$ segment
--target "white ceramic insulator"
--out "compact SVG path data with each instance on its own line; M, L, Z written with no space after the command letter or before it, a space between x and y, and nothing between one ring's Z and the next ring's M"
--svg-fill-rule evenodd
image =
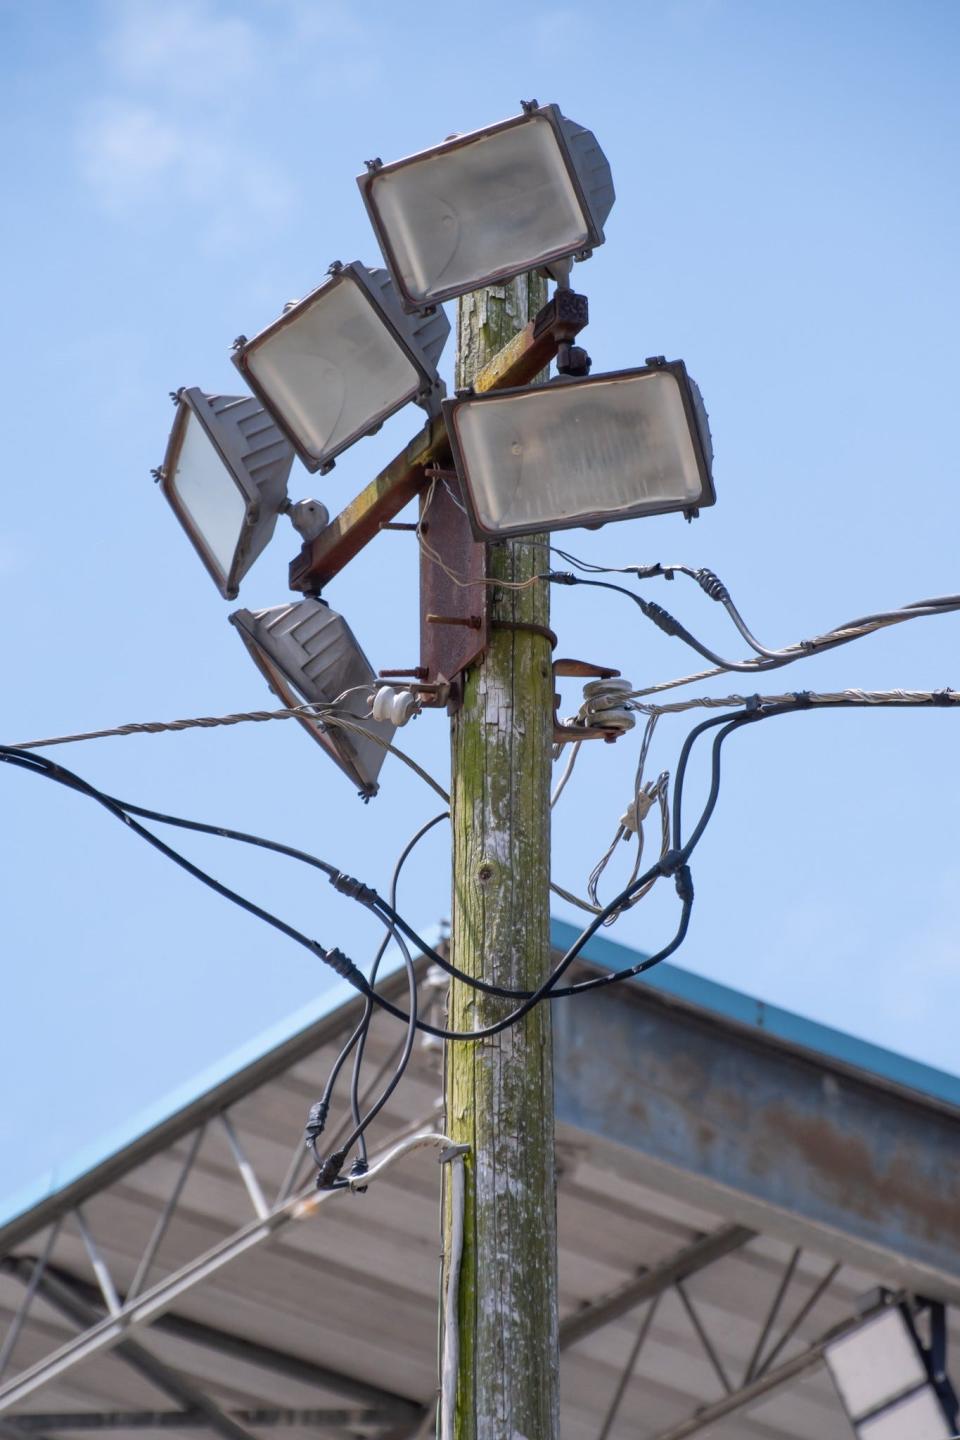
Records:
M636 721L634 714L625 708L616 708L611 706L600 709L590 715L590 722L593 726L623 733L635 727Z
M381 686L374 696L372 708L372 718L377 721L388 723L392 723L392 708L397 696L396 692L392 686Z
M398 728L403 726L420 710L420 703L411 691L404 691L395 694L391 706L389 720Z

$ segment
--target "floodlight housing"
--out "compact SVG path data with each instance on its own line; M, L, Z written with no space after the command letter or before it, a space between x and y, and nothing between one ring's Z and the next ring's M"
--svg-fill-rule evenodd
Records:
M824 1354L839 1396L859 1440L949 1440L956 1430L932 1373L928 1355L923 1351L914 1327L902 1306L893 1306L827 1347Z
M235 599L240 582L272 537L278 515L287 504L287 481L294 457L293 449L261 404L249 396L208 395L192 386L176 392L177 411L161 469L155 473L163 493L224 599Z
M473 529L478 538L498 540L514 536L581 526L597 527L612 521L679 511L691 516L715 502L710 431L700 392L682 363L657 360L641 368L473 396L465 394L442 404L446 426Z
M592 132L563 116L557 106L528 103L521 115L451 139L389 165L374 160L357 180L376 236L406 310L420 309L533 269L557 267L556 278L564 279L571 257L582 259L604 241L603 226L615 199L609 164Z
M330 278L303 299L289 305L281 316L251 340L241 337L235 344L232 360L252 390L271 413L309 471L329 472L337 456L412 400L435 411L442 391L436 367L451 327L442 310L428 316L411 317L400 307L389 272L353 262L331 266Z
M337 706L338 713L357 722L388 744L396 731L393 725L368 718L370 696L376 687L376 675L345 620L319 600L307 599L256 612L240 609L229 616L269 686L285 706L293 708L303 704L328 705L350 690ZM365 735L324 723L322 717L301 716L298 720L367 798L378 792L377 778L386 754L383 745Z

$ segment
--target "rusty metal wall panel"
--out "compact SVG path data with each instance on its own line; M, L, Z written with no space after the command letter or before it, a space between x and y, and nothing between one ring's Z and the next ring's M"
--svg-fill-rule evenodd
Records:
M626 1148L659 1186L692 1195L766 1233L804 1241L828 1253L940 1298L960 1299L960 1112L833 1062L632 987L554 1007L558 1121Z

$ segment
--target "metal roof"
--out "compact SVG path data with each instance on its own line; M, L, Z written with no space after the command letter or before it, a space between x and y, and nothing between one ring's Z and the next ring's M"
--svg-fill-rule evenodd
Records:
M596 1440L617 1391L623 1392L609 1440L708 1433L720 1440L840 1440L851 1433L820 1359L825 1335L857 1321L860 1298L879 1285L954 1303L960 1301L960 1226L955 1199L960 1173L960 1081L665 964L641 982L554 1007L557 1083L563 1426L564 1440ZM311 1007L205 1075L0 1211L0 1433L68 1438L79 1428L111 1428L123 1440L155 1428L230 1439L428 1434L436 1381L439 1170L429 1150L411 1152L361 1194L338 1193L310 1215L296 1202L309 1178L301 1149L304 1118L358 1009L353 994L337 984ZM370 1141L373 1154L403 1134L440 1129L441 1051L422 1045ZM368 1076L390 1066L399 1035L385 1019L370 1033ZM637 957L608 939L595 939L585 953L591 967L617 967ZM554 921L554 944L562 949L575 932Z

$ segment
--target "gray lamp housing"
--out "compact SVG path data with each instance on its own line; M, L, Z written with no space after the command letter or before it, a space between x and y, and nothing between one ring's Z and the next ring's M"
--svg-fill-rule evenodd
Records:
M376 687L376 675L345 620L319 600L309 599L256 612L240 609L229 616L270 687L286 707L293 708L302 704L330 705L346 691L351 691L336 706L338 713L355 720L387 744L393 739L395 726L369 718L369 695ZM377 778L386 754L385 746L364 735L332 725L326 725L321 717L302 716L297 719L368 799L378 792Z
M713 452L707 416L699 389L681 361L668 362L658 357L641 368L575 379L559 378L545 385L501 390L477 396L465 394L443 402L443 414L470 521L476 538L492 540L582 526L592 527L647 515L681 512L690 518L717 500L712 475Z
M287 505L287 482L294 456L293 449L261 404L249 396L208 395L194 386L176 392L177 410L162 466L156 474L163 493L224 599L235 599L239 584L272 537L278 515Z
M441 309L429 315L409 316L400 305L389 271L355 262L331 265L329 279L300 300L287 307L282 315L251 339L238 338L231 358L241 375L283 431L308 470L327 474L340 454L412 400L434 413L442 390L437 368L451 325ZM340 397L327 396L317 369L334 374ZM376 368L370 336L382 341L387 365ZM357 306L352 315L343 313L344 287L351 287ZM325 402L333 398L333 425L320 419ZM323 334L325 315L332 317L329 331Z
M604 241L604 225L616 197L609 163L592 132L564 116L555 104L539 106L532 100L519 116L461 135L393 163L371 161L358 182L370 220L405 309L417 310L533 269L585 258ZM474 261L467 258L463 273L453 274L456 251L445 245L444 231L453 239L468 235ZM538 127L553 136L551 145L533 135ZM570 266L564 263L556 273L559 278Z

